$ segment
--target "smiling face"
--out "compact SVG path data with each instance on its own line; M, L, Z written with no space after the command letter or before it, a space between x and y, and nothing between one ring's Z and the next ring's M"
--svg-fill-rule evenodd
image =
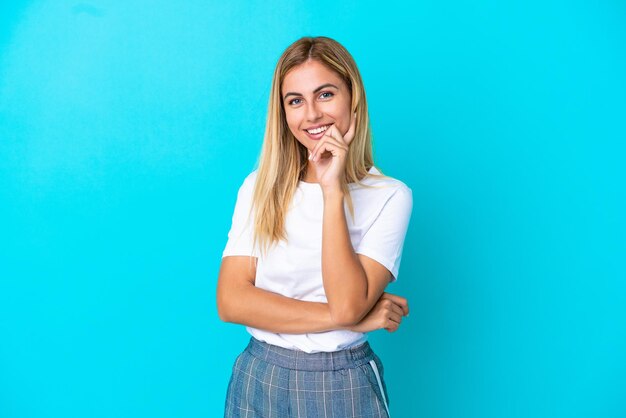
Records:
M342 80L341 76L318 61L309 60L295 67L286 74L282 84L282 99L288 127L297 140L309 150L313 150L318 141L323 137L325 130L333 123L343 135L348 131L351 118L351 94L346 83Z

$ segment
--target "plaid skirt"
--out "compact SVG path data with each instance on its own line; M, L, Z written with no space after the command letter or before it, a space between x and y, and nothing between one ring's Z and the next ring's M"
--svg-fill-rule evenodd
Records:
M252 337L247 347L236 359L228 387L224 418L286 418L290 417L311 418L357 418L389 418L387 390L383 379L383 364L367 342L351 348L335 352L308 353L301 351L287 349L259 341Z

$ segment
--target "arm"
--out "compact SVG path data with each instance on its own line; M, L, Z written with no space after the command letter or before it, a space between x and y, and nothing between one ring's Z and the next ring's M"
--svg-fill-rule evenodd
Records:
M262 289L255 287L255 279L256 273L255 258L242 256L229 256L223 257L218 279L217 298L218 314L223 321L237 323L272 332L298 334L328 331L336 329L347 329L336 324L332 320L328 304L302 301L284 296Z
M223 255L218 279L217 294L218 315L223 321L241 324L277 333L291 333L296 334L327 331L340 328L331 321L328 304L301 301L255 287L257 253L253 249L253 223L250 217L255 177L253 172L246 179L238 191L229 238ZM243 256L248 253L252 256Z
M315 172L323 192L324 202L322 236L322 277L332 319L341 326L350 326L358 323L363 319L382 296L385 288L392 278L392 272L379 262L362 254L357 255L352 245L344 212L344 193L340 180L345 174L345 163L348 152L348 147L355 135L356 112L352 118L350 126L344 137L335 124L328 128L309 156L309 167ZM390 220L396 224L391 233L381 234L397 245L398 231L393 230L403 225L395 221L396 214L391 211L378 228L385 228ZM404 313L408 315L408 307L403 306ZM385 245L384 241L376 245Z
M328 304L302 301L290 298L255 287L255 275L254 258L241 256L223 257L218 280L217 297L218 314L223 321L236 323L279 333L305 333L320 332L340 329L358 332L368 332L378 329L385 329L391 333L398 329L403 315L409 314L406 299L387 293L383 294L374 307L359 323L349 327L339 326L332 319Z
M332 318L339 324L343 326L351 326L360 322L381 297L391 278L391 274L384 266L368 257L356 254L351 242L344 211L344 194L338 189L333 190L324 189L324 207L322 245L322 270L323 280ZM408 307L404 306L404 311L408 314Z

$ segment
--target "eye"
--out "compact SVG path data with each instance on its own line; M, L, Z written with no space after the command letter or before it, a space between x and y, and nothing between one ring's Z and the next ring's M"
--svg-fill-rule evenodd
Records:
M292 105L297 105L301 103L301 99L297 98L293 99L288 102L288 104L294 106Z
M335 95L331 92L323 92L320 94L320 98L325 99L327 99L332 97Z

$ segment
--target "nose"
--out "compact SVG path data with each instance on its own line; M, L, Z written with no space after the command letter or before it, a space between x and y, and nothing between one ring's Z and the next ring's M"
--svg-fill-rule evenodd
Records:
M307 103L306 116L308 121L315 121L319 120L322 116L322 111L314 101L313 102L309 102Z

